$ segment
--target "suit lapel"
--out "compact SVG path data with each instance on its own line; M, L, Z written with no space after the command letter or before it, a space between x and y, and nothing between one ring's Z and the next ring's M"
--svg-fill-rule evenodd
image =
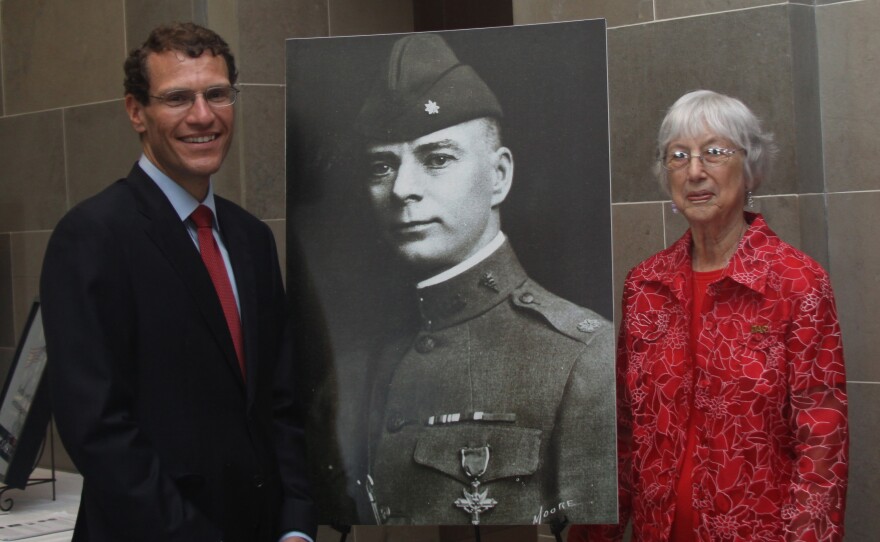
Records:
M238 376L237 380L241 382L239 366L232 341L222 308L210 277L186 228L161 190L139 167L135 166L126 181L136 196L139 213L147 219L145 231L175 269L191 294L213 336L223 352L227 366Z
M215 195L218 219L235 277L239 298L246 363L246 369L248 408L252 405L259 368L259 337L258 314L255 271L250 244L244 229L234 221L234 216L229 209L230 203Z

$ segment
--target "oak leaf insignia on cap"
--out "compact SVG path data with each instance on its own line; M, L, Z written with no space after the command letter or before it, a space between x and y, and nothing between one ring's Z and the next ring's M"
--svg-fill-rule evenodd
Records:
M383 141L409 141L444 128L482 117L502 118L502 109L494 93L471 67L462 63L439 34L417 33L402 37L395 43L355 121L355 130L363 136Z

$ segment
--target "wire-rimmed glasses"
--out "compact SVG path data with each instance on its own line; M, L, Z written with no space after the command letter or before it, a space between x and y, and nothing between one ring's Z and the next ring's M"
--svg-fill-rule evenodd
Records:
M208 105L215 107L225 107L230 106L235 102L237 95L240 91L232 86L220 86L216 87L210 87L201 92L187 89L177 89L168 91L159 96L150 95L150 97L158 100L166 106L175 109L187 109L195 104L198 95L202 95Z
M663 156L661 160L661 165L667 170L674 171L685 167L690 164L691 160L694 158L698 159L704 167L709 168L720 166L728 161L736 152L744 152L744 149L731 149L720 147L708 147L701 154L693 155L685 151L679 150L670 152Z

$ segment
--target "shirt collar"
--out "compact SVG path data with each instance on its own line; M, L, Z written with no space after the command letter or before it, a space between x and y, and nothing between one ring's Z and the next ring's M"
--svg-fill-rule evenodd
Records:
M420 289L441 283L461 274L480 263L494 253L502 246L506 238L503 232L499 232L486 246L482 247L479 251L455 266L439 274L418 283L416 287Z
M724 270L721 279L728 278L763 295L765 289L770 255L775 254L779 240L759 213L744 212L746 221L750 225ZM643 275L644 280L664 283L680 296L685 298L688 294L688 280L691 270L691 251L692 237L689 229L682 237L667 249L654 256L653 263Z
M157 185L169 201L182 221L187 220L194 210L200 205L204 205L210 208L215 217L217 216L212 184L210 182L206 198L200 202L158 168L146 155L142 154L139 160L138 164Z
M439 330L474 318L509 298L513 292L527 281L527 276L508 241L502 240L501 246L486 257L468 269L443 282L417 290L419 311L423 328L427 330Z

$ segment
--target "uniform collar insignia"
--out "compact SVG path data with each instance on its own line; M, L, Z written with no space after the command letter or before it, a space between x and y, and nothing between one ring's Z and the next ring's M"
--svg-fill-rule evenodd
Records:
M597 330L602 325L601 321L594 319L586 319L577 324L577 329L582 332L591 333Z
M482 286L492 290L497 293L500 292L499 286L494 274L490 271L485 271L482 275L478 283Z

